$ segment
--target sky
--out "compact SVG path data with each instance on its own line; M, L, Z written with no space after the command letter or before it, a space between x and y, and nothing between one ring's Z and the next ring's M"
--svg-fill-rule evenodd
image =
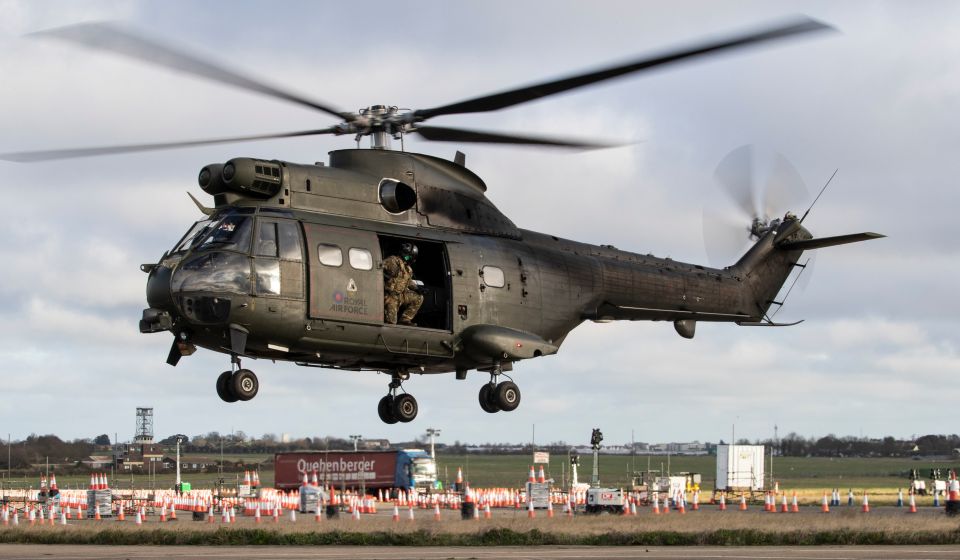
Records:
M476 401L486 374L419 376L404 385L420 402L419 416L412 424L383 425L374 410L389 380L385 375L328 371L262 361L245 363L260 377L260 394L248 403L224 404L215 394L214 379L229 366L228 356L201 350L173 368L165 364L170 335L138 333L146 278L138 265L155 262L200 216L185 192L211 202L195 183L203 165L245 155L303 163L326 160L330 150L354 147L351 137L316 137L29 164L0 162L0 192L7 202L0 226L0 438L52 433L71 439L107 434L126 442L134 433L136 407L154 407L156 435L220 432L410 439L440 428L440 442L586 443L593 427L602 428L606 443L761 439L793 432L808 437L830 434L872 437L956 432L955 377L960 370L958 225L960 154L960 5L955 2L636 2L434 1L348 2L0 1L0 152L244 135L330 126L334 119L304 108L104 53L24 35L82 21L113 20L136 28L258 78L350 110L378 104L422 109L597 67L677 45L755 28L800 13L833 25L839 31L678 65L487 114L438 117L430 124L625 142L624 147L588 152L449 144L406 139L406 149L448 158L464 150L468 167L487 181L489 198L521 228L705 265L703 209L727 211L712 174L726 153L746 143L789 158L812 194L840 170L804 225L819 236L875 230L887 239L821 250L807 287L793 291L777 321L805 320L793 328L759 328L701 324L693 341L680 338L669 323L583 324L570 335L557 355L517 364L511 375L522 390L523 402L514 413L486 414Z

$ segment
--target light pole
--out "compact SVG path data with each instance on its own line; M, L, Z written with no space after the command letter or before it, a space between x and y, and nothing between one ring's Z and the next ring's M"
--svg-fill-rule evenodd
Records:
M354 435L350 435L349 438L354 441L353 442L354 446L354 451L357 452L358 450L358 442L362 439L362 435L356 434Z
M430 453L431 457L435 462L435 456L434 439L440 435L441 429L427 428L426 433L430 439Z
M181 487L181 482L180 459L180 446L182 439L179 435L176 439L176 487L178 491Z

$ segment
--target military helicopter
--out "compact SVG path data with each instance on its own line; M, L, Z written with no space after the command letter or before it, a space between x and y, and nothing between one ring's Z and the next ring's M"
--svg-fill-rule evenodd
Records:
M144 264L147 304L138 328L144 333L170 332L174 337L166 362L173 366L200 347L229 355L231 366L216 378L216 392L225 402L248 401L258 394L258 377L240 363L245 358L290 361L302 366L389 373L391 381L376 410L385 423L411 422L418 413L417 400L402 387L411 374L453 373L462 381L472 369L489 375L477 398L487 413L517 409L522 393L508 375L517 362L556 353L569 333L583 321L670 321L679 335L693 339L698 321L729 322L745 326L778 326L767 313L776 298L804 251L882 237L870 232L815 239L796 214L770 215L756 210L745 228L753 244L733 266L713 268L572 241L519 228L486 198L484 181L465 166L465 156L459 151L453 161L389 148L409 133L434 141L491 143L589 149L610 145L573 139L510 134L425 125L426 120L447 115L493 111L615 78L688 60L831 29L809 18L798 18L726 38L681 47L600 69L428 109L408 110L381 104L349 113L246 76L113 24L88 23L39 32L41 36L108 51L312 108L340 121L327 128L232 138L1 154L1 159L27 162L267 139L331 134L370 138L370 148L331 151L328 163L307 164L243 157L202 167L198 186L214 199L211 208L190 196L203 215L156 263ZM416 254L414 287L423 301L410 325L385 321L384 261L402 252Z

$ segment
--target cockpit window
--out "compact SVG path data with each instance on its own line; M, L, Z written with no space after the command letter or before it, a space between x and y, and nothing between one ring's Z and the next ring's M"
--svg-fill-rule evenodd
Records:
M221 249L231 249L246 253L249 249L252 225L252 218L239 215L226 215L210 228L210 232L196 248L206 248L215 246Z
M209 231L209 227L214 221L210 219L205 219L195 223L174 249L171 253L176 253L187 250L194 242L196 240L198 240Z

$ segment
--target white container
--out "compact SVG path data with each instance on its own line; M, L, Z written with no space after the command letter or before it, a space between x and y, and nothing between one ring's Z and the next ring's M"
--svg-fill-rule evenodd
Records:
M716 490L748 490L753 491L764 490L764 445L717 445L717 461Z

